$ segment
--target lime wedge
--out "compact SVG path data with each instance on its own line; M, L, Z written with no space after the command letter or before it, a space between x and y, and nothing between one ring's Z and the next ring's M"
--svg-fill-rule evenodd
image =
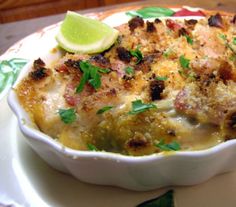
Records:
M57 35L56 34L56 39L59 45L60 46L67 51L75 53L89 54L101 52L109 48L116 41L119 32L115 29L97 20L86 17L74 12L68 11L64 20L61 25L60 29Z

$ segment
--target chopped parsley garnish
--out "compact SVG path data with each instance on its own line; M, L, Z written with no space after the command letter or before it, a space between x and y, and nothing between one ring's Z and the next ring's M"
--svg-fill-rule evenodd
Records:
M233 44L236 45L236 37L234 37L233 40Z
M81 70L83 73L82 77L79 84L76 89L76 93L81 93L84 87L87 82L91 85L92 85L94 89L96 89L100 88L101 84L101 75L98 73L106 73L110 72L110 70L105 68L106 69L98 67L91 64L87 61L80 61L79 65Z
M178 73L183 77L187 77L187 76L184 72L183 70L178 70Z
M154 79L161 81L165 81L169 78L166 76L159 76Z
M227 36L224 34L219 34L219 37L223 40L226 47L231 50L234 55L236 55L236 50L231 46L233 45L229 43L227 39ZM236 44L236 38L234 38L232 43L234 44L234 41Z
M142 100L135 100L137 101L133 101L132 104L132 110L127 114L132 114L132 115L141 113L147 111L148 109L157 108L155 104L149 103L148 104L142 103Z
M188 74L188 78L193 79L191 80L196 80L197 76L194 72L192 72Z
M69 124L75 121L76 119L76 113L75 109L71 108L69 109L59 109L58 113L59 113L61 119L65 124Z
M102 68L96 67L98 68L98 72L103 73L109 73L110 71L110 69L106 68Z
M172 49L167 49L167 50L163 52L163 56L167 58L173 53Z
M236 55L233 55L229 57L229 60L232 61L236 61Z
M185 34L186 35L184 35L186 39L189 44L193 45L193 40L190 36Z
M224 40L228 39L227 38L225 34L219 34L219 37Z
M177 151L181 149L181 148L179 143L175 141L172 142L167 144L167 142L166 144L162 138L159 143L155 144L156 148L157 147L162 151Z
M129 66L125 68L125 70L126 74L131 75L135 74L134 73L134 69L131 67Z
M88 150L93 151L98 151L98 149L96 148L97 147L92 144L87 144L87 146Z
M140 46L139 44L135 50L130 50L130 54L134 57L136 57L137 61L136 60L136 64L138 64L143 60L143 56L140 50L139 51Z
M181 55L179 59L179 61L181 65L182 68L185 69L189 69L190 60L184 57L186 56L182 55Z
M113 108L113 106L106 106L98 110L96 114L101 114Z

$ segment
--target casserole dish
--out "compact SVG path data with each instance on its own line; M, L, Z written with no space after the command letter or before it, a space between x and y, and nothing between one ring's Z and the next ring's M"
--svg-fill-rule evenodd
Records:
M134 190L149 190L166 186L177 185L193 185L204 181L217 174L229 171L236 167L233 163L234 157L235 140L230 140L226 142L205 150L193 151L166 152L138 157L128 156L115 153L99 151L78 151L67 147L38 130L37 126L32 122L29 116L20 104L16 94L15 89L24 76L26 76L33 65L32 60L22 71L17 81L10 92L8 100L11 107L17 116L20 128L31 146L45 161L58 170L69 173L82 181L96 184L107 185L113 185ZM55 53L50 53L42 58L48 66L61 56L59 51Z

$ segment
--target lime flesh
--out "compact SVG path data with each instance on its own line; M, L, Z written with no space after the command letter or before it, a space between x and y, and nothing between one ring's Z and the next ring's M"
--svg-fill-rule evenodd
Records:
M56 34L56 39L59 45L64 49L69 52L78 53L83 53L89 54L101 52L107 49L112 45L113 45L117 38L119 32L115 29L97 20L86 17L74 12L68 11L66 16L64 20L61 25L60 29L57 35Z

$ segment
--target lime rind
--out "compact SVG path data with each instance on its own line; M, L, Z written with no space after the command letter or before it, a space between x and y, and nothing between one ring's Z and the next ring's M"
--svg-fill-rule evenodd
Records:
M101 52L111 47L117 39L119 32L115 29L97 20L86 17L78 14L74 12L68 11L65 19L62 24L58 33L56 36L56 39L59 45L68 52L77 53L89 54Z
M81 45L72 43L66 39L64 37L61 33L60 30L56 37L56 39L61 47L67 51L69 52L76 53L85 53L89 54L101 52L109 48L113 45L117 38L119 33L118 31L115 31L112 35L103 37L103 39L102 39L97 42L87 45L86 44Z

